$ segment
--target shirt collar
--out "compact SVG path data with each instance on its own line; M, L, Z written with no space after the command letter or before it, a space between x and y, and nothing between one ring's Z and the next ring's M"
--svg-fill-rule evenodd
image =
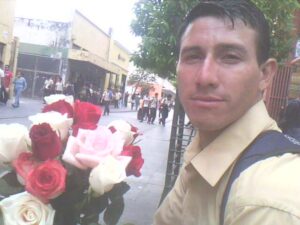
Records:
M196 136L187 150L185 158L186 163L191 163L196 170L211 186L215 186L226 171L246 148L257 136L257 135L266 130L279 130L279 129L275 121L269 117L267 110L263 101L260 101L252 107L240 118L228 127L213 141L201 151L199 152L200 146L200 142L198 134Z

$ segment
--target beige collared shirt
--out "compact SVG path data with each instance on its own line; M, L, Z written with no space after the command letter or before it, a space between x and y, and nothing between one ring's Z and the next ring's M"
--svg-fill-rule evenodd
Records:
M220 207L223 195L233 164L237 158L256 137L260 133L267 130L279 130L274 120L269 117L262 100L256 104L242 117L228 127L212 142L201 151L199 147L199 138L197 135L192 142L187 148L184 158L184 163L174 187L168 195L163 203L155 214L154 225L219 225ZM300 224L300 156L291 154L284 154L283 156L277 157L272 157L256 163L242 173L232 185L225 212L225 225L289 225Z

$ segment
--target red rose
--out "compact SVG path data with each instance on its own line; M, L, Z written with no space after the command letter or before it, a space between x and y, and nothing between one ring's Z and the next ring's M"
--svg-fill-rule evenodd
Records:
M64 115L65 114L67 113L68 114L68 118L72 118L73 116L73 109L72 105L64 100L60 100L58 101L53 103L45 106L42 111L43 113L46 112L55 111L60 113Z
M102 111L100 107L87 102L81 102L78 100L77 100L74 105L74 124L78 124L87 123L97 124L101 116L102 112Z
M121 155L126 156L131 156L132 158L126 169L126 172L127 176L133 175L137 177L141 176L140 170L144 163L144 159L142 157L141 150L139 146L128 145L123 147L123 152L122 150Z
M32 151L34 156L38 159L43 161L49 159L53 159L59 155L61 153L62 149L62 144L60 139L57 134L51 127L48 123L44 123L36 125L35 125L30 129L30 133L29 133L32 143Z
M76 137L78 133L79 128L80 129L84 129L93 130L97 128L97 124L91 123L79 123L81 124L76 124L72 126L73 133L71 134Z
M26 182L25 189L30 193L38 198L45 203L47 203L49 199L52 199L57 197L65 191L67 171L61 164L58 160L47 160L36 167L30 171L27 177Z
M39 163L34 159L32 152L24 152L20 154L19 154L18 158L13 161L13 163L12 163L16 171L19 176L19 181L23 184L25 184L25 179L26 181L27 176L31 170L35 168ZM21 181L20 179L21 177Z

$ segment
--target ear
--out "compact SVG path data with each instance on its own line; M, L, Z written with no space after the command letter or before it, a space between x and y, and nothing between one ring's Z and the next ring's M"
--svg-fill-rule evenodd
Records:
M277 62L275 59L271 58L264 63L260 66L261 68L261 79L259 85L259 89L262 91L264 91L272 81L273 78L277 71Z

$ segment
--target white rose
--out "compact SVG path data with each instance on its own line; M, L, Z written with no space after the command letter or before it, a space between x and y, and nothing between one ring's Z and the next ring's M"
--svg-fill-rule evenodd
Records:
M116 158L115 158L111 156L107 156L97 167L93 168L90 174L89 181L90 185L90 189L94 192L96 196L100 196L107 192L111 190L115 184L119 183L125 179L126 177L126 167L130 161L131 157L124 156L120 156Z
M16 124L0 124L0 163L8 163L16 159L21 152L28 151L28 145L30 145L29 133L27 128L23 125L14 123Z
M125 142L125 146L129 145L134 141L135 137L137 134L138 133L132 130L133 126L127 122L123 120L116 120L114 121L113 121L106 127L111 128L112 128L112 131L120 134L124 140Z
M62 115L61 113L53 111L49 112L43 113L39 113L35 115L29 117L29 120L34 124L32 125L37 125L43 123L48 123L52 128L54 130L59 133L61 140L66 140L69 135L69 131L73 123L73 119L72 118L68 118L67 114Z
M50 204L46 204L42 203L39 199L26 192L21 192L23 193L16 194L4 199L0 203L0 207L2 211L4 219L4 225L34 225L36 224L41 225L52 225L54 220L55 211Z
M68 96L61 94L56 94L52 95L44 97L45 102L49 105L50 104L51 104L60 100L64 100L73 106L74 104L74 99L72 95L68 95Z

